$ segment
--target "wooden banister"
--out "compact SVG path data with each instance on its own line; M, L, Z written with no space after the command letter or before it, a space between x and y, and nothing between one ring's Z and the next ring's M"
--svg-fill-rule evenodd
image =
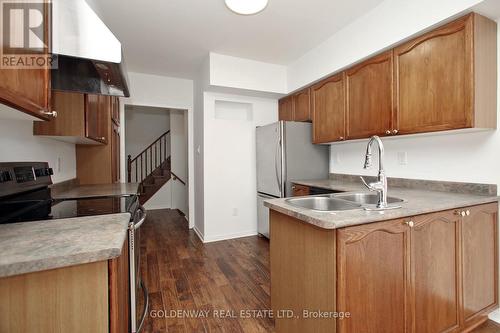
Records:
M175 174L176 173L171 172L172 176L173 176L173 180L177 180L179 181L184 185L186 185L186 182L184 181Z
M132 162L136 161L138 158L148 150L154 146L152 145L154 145L160 142L162 138L169 134L170 132L170 130L168 130L168 131L164 133L159 137L151 144L147 147L140 153L134 158L133 157Z
M135 157L133 158L128 154L127 167L127 176L128 182L132 182L132 181L140 183L144 181L151 173L167 161L170 156L168 149L168 134L170 134L170 130L168 130L159 137ZM134 176L133 173L133 169L135 168Z

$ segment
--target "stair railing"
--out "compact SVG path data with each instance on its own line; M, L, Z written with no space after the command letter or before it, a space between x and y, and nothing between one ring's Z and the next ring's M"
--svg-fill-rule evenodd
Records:
M168 138L170 130L163 134L134 158L132 159L131 155L128 155L127 167L128 177L128 182L132 182L140 183L144 181L152 172L166 161L170 155L168 144L169 143Z
M173 180L177 180L184 185L186 185L186 182L184 181L180 178L173 172L171 172L171 173Z

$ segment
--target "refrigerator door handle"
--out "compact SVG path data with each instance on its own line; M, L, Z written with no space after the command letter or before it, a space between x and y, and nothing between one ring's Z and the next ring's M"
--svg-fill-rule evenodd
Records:
M279 190L279 193L282 194L282 191L281 180L279 176L278 161L278 157L280 156L280 152L281 140L278 140L277 145L276 143L275 161L275 165L276 179Z

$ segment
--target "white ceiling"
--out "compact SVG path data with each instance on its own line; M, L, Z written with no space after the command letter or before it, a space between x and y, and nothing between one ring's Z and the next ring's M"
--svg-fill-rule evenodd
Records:
M266 62L287 65L352 21L378 5L384 0L269 0L269 5L264 11L254 16L242 16L234 14L226 8L223 0L88 0L109 27L120 40L124 48L127 67L131 71L187 78L193 78L209 51Z

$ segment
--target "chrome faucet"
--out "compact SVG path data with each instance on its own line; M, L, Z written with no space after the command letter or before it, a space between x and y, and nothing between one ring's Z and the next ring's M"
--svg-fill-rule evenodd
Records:
M362 177L360 177L364 185L371 191L376 191L378 194L378 202L376 206L377 209L388 209L387 196L387 179L383 165L384 155L384 148L383 144L381 140L378 136L372 136L369 141L367 146L365 160L364 165L364 169L369 169L372 165L372 146L374 142L377 142L379 153L379 165L378 178L377 182L369 183Z

